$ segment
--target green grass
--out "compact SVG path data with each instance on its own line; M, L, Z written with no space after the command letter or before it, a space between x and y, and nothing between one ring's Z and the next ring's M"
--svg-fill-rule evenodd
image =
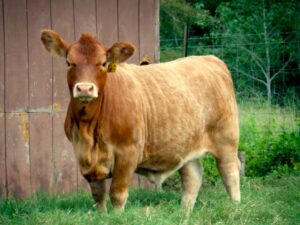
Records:
M274 134L279 134L283 131L295 131L300 128L296 121L299 120L300 107L299 109L297 103L292 104L284 107L280 107L276 106L268 107L266 101L260 98L256 98L255 101L250 100L248 101L242 101L238 103L239 109L239 116L241 131L247 129L250 125L255 133L263 133L267 132ZM243 132L240 136L242 137Z
M93 203L90 193L83 192L70 194L63 194L55 197L43 194L39 194L29 199L23 200L1 200L0 205L0 224L12 224L53 224L57 225L70 224L128 224L132 225L151 224L167 224L183 224L183 216L180 204L181 192L167 191L158 192L150 190L131 190L125 213L121 214L112 210L111 204L108 205L109 213L99 213L96 209L92 207ZM300 174L279 179L269 178L244 178L242 181L242 200L241 204L235 204L230 201L221 182L217 182L215 186L204 186L199 196L195 207L189 218L188 224L218 224L239 225L244 224L251 225L262 224L295 225L300 224Z

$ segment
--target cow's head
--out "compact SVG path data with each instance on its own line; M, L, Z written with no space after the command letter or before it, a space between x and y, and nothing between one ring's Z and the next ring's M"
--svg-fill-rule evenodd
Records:
M71 96L81 104L86 104L90 102L94 99L97 99L101 94L105 85L107 74L107 69L109 64L123 62L133 55L135 49L132 44L124 41L121 41L114 44L109 48L106 48L98 42L96 38L89 34L82 34L79 41L69 44L62 39L57 33L51 30L42 30L41 35L42 43L49 52L65 58L68 68L68 78L67 78Z

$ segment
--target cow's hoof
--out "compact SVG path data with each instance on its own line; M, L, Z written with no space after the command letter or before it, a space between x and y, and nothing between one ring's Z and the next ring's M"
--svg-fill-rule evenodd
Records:
M104 206L98 203L96 203L92 206L95 208L100 212L103 213L107 213L107 209L106 206Z

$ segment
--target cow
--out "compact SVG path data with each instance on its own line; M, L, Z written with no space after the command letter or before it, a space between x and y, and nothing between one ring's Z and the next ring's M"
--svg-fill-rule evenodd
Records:
M83 33L78 41L69 44L54 31L46 29L41 31L41 40L45 48L50 52L66 59L67 67L67 81L70 94L70 100L64 126L66 136L72 144L81 173L89 183L93 198L100 211L107 211L106 204L106 178L112 178L109 193L110 199L114 208L123 211L128 197L128 189L135 172L144 176L159 186L162 182L176 171L179 171L183 188L182 205L188 212L193 209L202 181L203 171L198 159L206 153L210 153L215 157L217 166L227 191L233 201L240 202L240 181L239 174L240 162L237 155L237 149L239 138L238 112L232 79L225 63L215 56L192 56L169 62L141 66L124 63L135 51L134 45L126 41L118 41L108 48L104 47L92 34Z

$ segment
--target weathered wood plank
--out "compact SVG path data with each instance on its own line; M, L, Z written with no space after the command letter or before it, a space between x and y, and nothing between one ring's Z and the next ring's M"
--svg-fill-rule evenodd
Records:
M77 191L77 170L71 145L66 138L64 132L64 120L70 97L69 91L67 85L67 79L66 75L67 67L64 59L56 57L53 57L53 108L54 112L53 121L53 142L54 184L54 192L62 192ZM62 38L69 42L73 42L75 38L74 21L74 4L73 0L51 0L52 28L61 35Z
M160 10L159 0L154 0L155 4L155 13L154 18L155 16L155 21L153 25L154 27L154 32L155 40L154 38L155 46L155 53L154 62L157 63L160 61L160 24L159 20Z
M51 114L47 113L35 112L37 113L30 113L29 117L30 125L30 165L31 181L32 193L40 192L44 192L51 193L53 185L53 171L52 148L52 118Z
M155 11L155 2L152 0L143 0L145 1L140 1L139 19L140 21L139 25L140 39L140 54L141 58L145 55L149 56L152 63L155 59L155 32L154 28L155 18L154 19Z
M74 16L75 22L74 20L75 26L75 38L76 40L80 38L82 32L83 33L92 33L90 34L96 35L96 8L95 1L78 0L74 0Z
M5 198L7 193L6 188L6 172L5 145L5 124L4 103L4 37L3 16L3 0L0 0L0 198Z
M106 46L108 47L112 45L114 43L118 41L118 1L116 0L96 0L97 14L97 34L98 40Z
M74 41L74 35L73 4L73 0L63 0L65 1L57 0L52 0L51 3L52 24L52 28L57 32L68 42ZM67 68L65 59L57 57L53 57L53 109L55 112L66 111L70 97L69 92L67 85L67 79L66 74Z
M54 159L53 157L54 165L54 193L61 192L68 192L77 190L77 167L75 158L73 150L71 144L65 136L64 130L64 126L65 112L57 112L53 117L53 153Z
M4 80L4 75L5 71L4 66L4 53L5 55L4 48L4 36L3 11L3 0L0 0L0 113L4 113Z
M29 142L29 126L28 117L27 113L22 112L18 113L6 113L6 157L7 179L8 196L25 197L31 195L30 174L30 165Z
M5 44L5 99L6 97L5 106L5 112L14 112L27 111L28 107L28 60L27 37L27 27L26 4L26 0L4 0Z
M44 48L39 40L40 33L41 29L50 28L51 21L50 20L50 0L27 0L28 14L28 44L29 66L29 111L36 111L40 112L49 111L52 109L52 62L51 58Z
M4 113L0 113L0 198L5 198L6 196L7 191L6 188L6 159L5 154L6 156L5 149L5 115Z
M119 40L126 40L132 43L136 46L136 51L132 57L127 61L130 63L139 63L139 57L140 59L139 50L139 0L133 0L129 1L125 0L119 0L118 3L118 13L119 35Z
M82 175L79 169L78 164L76 161L77 171L77 178L78 186L78 190L88 190L89 192L90 188L89 184L86 180Z

